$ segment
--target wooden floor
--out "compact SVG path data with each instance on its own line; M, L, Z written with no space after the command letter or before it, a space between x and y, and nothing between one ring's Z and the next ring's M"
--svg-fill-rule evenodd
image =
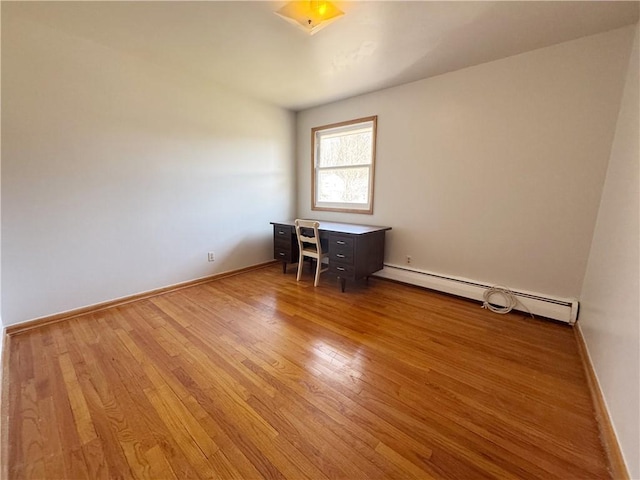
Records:
M604 479L609 477L576 344L570 327L517 314L496 315L474 303L374 278L366 284L350 284L342 295L333 278L323 276L320 287L313 288L310 270L298 284L293 271L283 275L279 264L264 268L13 335L9 344L8 413L8 478L92 479L107 478L265 478L312 479L427 478L471 479L482 478Z

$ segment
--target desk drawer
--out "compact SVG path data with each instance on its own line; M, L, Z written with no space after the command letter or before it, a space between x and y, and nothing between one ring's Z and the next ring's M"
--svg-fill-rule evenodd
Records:
M329 270L334 273L341 277L349 279L354 278L355 272L355 268L353 265L349 265L341 263L331 262L330 260L329 266Z
M335 246L329 251L330 264L332 262L339 264L353 265L354 263L353 249L336 249Z
M297 239L294 239L290 236L278 236L274 235L274 248L289 249L290 249L293 243L297 243Z
M292 236L295 232L294 227L286 225L275 224L274 227L274 241L278 240L282 240L286 241L290 243Z
M297 248L295 252L290 248L282 248L274 247L274 259L282 261L289 263L297 263L298 259L298 255Z
M329 235L329 250L342 253L346 255L353 255L354 247L354 238L349 236L345 236L333 234Z

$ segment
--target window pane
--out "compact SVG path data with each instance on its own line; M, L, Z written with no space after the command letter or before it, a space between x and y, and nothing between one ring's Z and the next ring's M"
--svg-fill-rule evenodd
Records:
M345 211L369 214L373 214L373 188L377 116L371 116L312 128L312 175L313 187L312 210Z
M323 167L358 165L370 165L372 162L372 128L366 128L355 131L340 133L318 132L318 147L317 166Z
M345 203L354 203L367 204L369 200L369 181L370 169L367 167L356 167L345 169L325 169L317 171L317 202Z

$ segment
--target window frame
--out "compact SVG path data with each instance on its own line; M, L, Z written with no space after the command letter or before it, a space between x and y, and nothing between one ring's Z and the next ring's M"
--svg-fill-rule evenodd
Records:
M366 117L311 128L311 209L314 211L324 211L348 213L373 214L375 169L377 134L377 115ZM369 201L365 208L354 208L352 203L340 203L318 202L316 195L318 191L317 184L317 173L319 169L316 165L318 146L316 142L318 132L343 128L352 125L364 124L372 122L372 133L371 156L369 183ZM362 168L362 166L355 166L351 168Z

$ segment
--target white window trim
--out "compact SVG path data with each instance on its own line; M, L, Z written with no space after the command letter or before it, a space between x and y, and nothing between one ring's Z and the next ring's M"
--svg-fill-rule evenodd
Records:
M374 186L375 167L377 134L377 116L371 116L353 120L322 126L312 128L311 135L312 186L311 199L311 208L315 211L328 211L348 213L373 214ZM317 191L318 171L324 169L321 167L317 167L316 161L319 145L316 141L317 136L317 132L335 131L336 134L347 130L351 130L351 126L368 122L372 123L372 141L371 164L357 166L357 168L367 167L370 171L369 180L369 202L365 203L323 202L317 201L316 195ZM325 169L338 169L342 168L349 169L354 168L354 166L333 166Z

